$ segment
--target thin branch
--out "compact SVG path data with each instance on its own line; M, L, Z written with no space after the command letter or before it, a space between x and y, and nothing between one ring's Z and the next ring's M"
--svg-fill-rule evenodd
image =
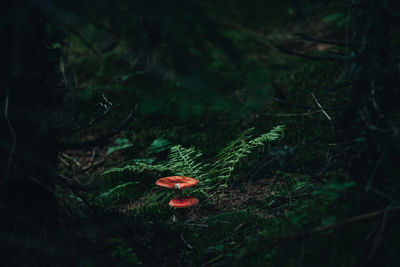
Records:
M191 245L184 239L183 234L182 232L180 235L180 237L181 239L186 246L191 250L193 250L193 246Z
M7 92L5 102L5 106L4 115L8 125L8 127L12 135L12 144L6 172L5 177L4 179L7 180L9 175L10 170L12 165L12 163L16 148L16 134L14 129L8 116L9 98L9 88L7 88Z
M378 216L388 214L386 213L400 210L400 205L397 205L397 206L390 208L383 209L375 211L368 213L361 214L353 217L329 224L322 226L320 226L309 231L305 231L303 232L290 235L282 236L277 240L272 244L275 244L281 241L291 239L300 238L315 234L334 228L348 224L368 219L373 218Z
M383 2L383 6L386 11L396 16L400 16L400 12L398 12L389 7L387 1L385 0Z
M95 123L120 106L120 104L116 104L116 105L111 107L107 109L101 114L98 116L91 119L88 123L77 126L76 127L68 128L65 127L56 129L56 132L73 132L85 129L91 127Z
M372 245L372 249L369 256L365 261L364 263L365 265L372 260L372 259L375 255L378 248L383 238L383 234L384 234L387 217L387 213L386 211L383 215L382 221L381 222L380 227L377 232L375 236L375 239Z
M44 188L48 191L55 195L56 195L56 193L54 189L48 185L46 185L46 184L42 182L38 179L30 175L27 177L34 182L38 184Z
M81 142L77 142L63 143L61 142L56 145L58 145L60 149L64 150L65 149L74 149L85 148L94 146L98 146L107 143L110 138L123 130L128 124L132 118L139 105L137 104L133 110L131 110L127 116L118 126L107 133L96 138L92 140L89 140Z
M318 227L307 233L312 234L313 234L327 230L333 228L347 224L368 219L379 216L380 215L388 213L386 212L396 211L400 209L400 205L399 205L392 208L378 210L373 212L363 214L352 217L341 221L330 224L323 226Z
M191 223L184 223L184 225L198 227L208 227L208 225L207 224L203 224Z
M75 31L70 25L63 23L62 25L69 31L75 35L86 45L88 49L94 53L97 58L101 60L101 55L99 51L87 40L78 32L80 31Z
M315 234L334 228L348 224L376 217L382 215L386 216L387 212L398 211L400 208L400 204L391 208L387 208L375 211L368 213L361 214L353 217L329 224L315 228L309 231L305 231L298 233L278 237L272 242L267 245L269 246L273 246L283 241L294 239L303 238ZM257 253L260 249L265 249L265 246L260 246L252 252ZM264 242L270 238L261 238L260 241Z
M313 56L296 52L282 47L277 45L274 46L281 52L287 54L301 57L312 60L345 60L349 58L348 56Z
M368 181L367 186L366 184L365 191L367 192L369 191L371 187L377 171L380 165L385 157L386 152L387 152L390 147L391 142L387 142L381 153L379 158L374 165L374 166L371 173L369 178ZM377 193L376 190L375 193Z
M302 116L306 116L311 115L317 113L318 113L321 111L319 110L315 111L300 113L280 113L276 114L276 116L281 117L289 117Z
M329 44L338 46L345 47L349 45L352 46L356 46L361 44L355 43L350 43L335 41L328 40L322 39L308 35L304 33L297 33L294 35L298 36L307 41L313 41L318 43Z
M94 160L96 156L96 149L94 149L96 148L92 149L92 154L90 159L88 165L81 168L84 171L88 170L92 167Z
M71 165L69 163L60 156L59 157L59 158L65 165L69 167Z
M61 157L62 156L67 159L69 160L79 167L81 167L80 163L78 163L80 162L76 160L70 156L65 153L61 153Z
M311 94L315 101L317 105L320 109L323 114L327 117L327 119L331 121L332 119L327 113L322 106L318 101L314 94L315 93L311 93Z

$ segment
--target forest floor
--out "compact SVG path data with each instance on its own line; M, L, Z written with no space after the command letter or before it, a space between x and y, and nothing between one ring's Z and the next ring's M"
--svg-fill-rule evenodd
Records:
M247 181L220 189L208 192L209 194L207 201L207 206L201 203L191 208L188 217L190 221L202 220L210 216L225 212L231 212L245 209L250 204L261 203L267 196L276 193L270 189L277 179L276 177L270 177L268 178L260 178L254 181ZM117 151L110 158L107 154L107 150L113 145L109 145L102 148L100 147L86 149L75 149L65 151L59 155L59 165L60 169L68 170L61 177L68 183L74 183L78 185L89 185L93 182L87 179L97 174L102 174L106 169L104 163L110 160L117 165L127 160L124 155L123 151ZM146 194L139 198L120 205L115 206L112 208L123 213L130 214L130 212L145 205ZM147 193L150 194L161 190L154 182L154 186ZM119 137L112 138L115 140Z
M165 201L153 204L148 201L167 190L156 186L155 181L161 176L152 172L145 173L146 184L137 190L121 190L110 202L101 202L101 195L111 187L120 184L122 180L109 181L101 174L111 167L121 165L132 157L130 147L107 154L121 135L117 135L109 145L102 147L68 150L59 155L60 178L65 186L59 187L60 204L64 218L64 228L70 231L72 246L79 242L79 251L75 251L72 256L74 263L86 266L110 265L121 266L137 265L152 266L215 266L237 264L244 261L258 266L266 261L265 257L274 258L273 252L270 256L261 253L251 261L247 260L245 255L254 253L253 242L257 243L268 234L272 237L281 234L280 228L287 224L289 229L293 228L298 229L299 222L293 222L293 214L302 213L306 205L302 200L313 201L317 200L311 194L311 184L307 176L291 174L260 175L251 179L242 179L228 186L207 191L207 198L201 198L199 204L189 209L186 221L177 223L172 222L173 211ZM321 216L298 214L295 220L311 217L313 222L320 222ZM171 255L171 247L178 250ZM144 152L135 151L136 156ZM127 173L122 176L133 176ZM133 177L127 181L135 181Z

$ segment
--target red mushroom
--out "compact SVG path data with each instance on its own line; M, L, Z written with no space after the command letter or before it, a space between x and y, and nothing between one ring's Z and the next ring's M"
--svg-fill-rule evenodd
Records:
M197 204L198 204L199 200L197 198L188 196L190 197L183 197L171 199L169 203L169 206L177 208L185 208L193 206Z
M173 218L172 221L175 222L179 221L183 221L185 220L187 216L186 216L188 211L183 208L188 208L197 204L198 204L199 200L197 198L188 196L189 197L183 197L171 199L169 203L169 206L179 209L174 210Z
M169 203L170 207L181 208L187 208L197 204L200 201L196 198L192 197L182 197L182 189L194 186L200 182L194 178L183 176L170 176L168 177L161 178L156 181L156 185L173 189L175 190L175 197ZM174 210L173 223L186 217L185 212L181 210L182 211Z
M167 177L161 178L156 181L156 185L173 189L175 190L175 196L177 197L181 197L182 195L182 189L194 186L199 183L199 181L193 178L184 176L171 176Z

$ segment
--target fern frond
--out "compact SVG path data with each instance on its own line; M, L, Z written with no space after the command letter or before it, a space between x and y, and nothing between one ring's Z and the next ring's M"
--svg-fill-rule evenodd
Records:
M210 176L208 178L205 182L207 184L215 183L219 184L224 183L226 184L237 164L240 160L252 152L253 149L259 146L261 146L268 142L274 141L283 136L283 126L275 126L269 133L263 134L258 137L251 139L252 137L251 133L253 132L254 128L251 128L243 132L217 155L217 160L212 166L209 172Z
M139 173L145 170L152 170L161 172L164 171L169 171L176 175L189 176L198 179L202 179L205 175L204 169L207 165L203 164L200 158L201 158L202 154L194 148L185 148L180 145L172 146L167 160L163 162L157 163L157 164L139 161L136 161L129 165L125 166L121 168L113 168L103 173L104 175L112 173L117 173L127 171L137 173Z
M116 186L105 192L100 195L100 198L108 198L117 191L122 189L130 185L137 184L139 183L137 182L126 182L128 183L121 184Z
M265 142L269 142L277 140L279 138L283 138L284 131L284 127L281 125L274 127L271 131L258 137L254 139L249 141L249 144L254 147L264 145Z
M170 152L167 160L157 163L153 163L153 161L135 161L129 165L121 168L113 168L105 172L105 174L127 171L139 173L144 170L165 171L169 171L174 175L189 176L198 179L200 183L198 190L202 191L213 188L217 186L226 185L239 161L251 153L255 148L263 145L267 142L275 141L283 136L284 126L276 126L270 131L255 138L251 135L255 128L250 128L238 135L236 139L231 142L218 154L214 163L205 165L201 159L202 154L194 148L185 148L180 145L176 145L170 148Z
M177 145L172 147L167 161L166 161L165 165L169 170L174 171L176 175L189 176L201 180L205 175L204 170L205 166L200 159L203 154L191 146L191 148L185 148L180 145Z
M169 168L163 164L154 164L142 162L134 162L133 164L129 165L119 168L113 168L104 172L103 175L105 175L113 173L118 173L126 171L137 173L140 173L145 170L149 170L160 171L160 172L169 170Z

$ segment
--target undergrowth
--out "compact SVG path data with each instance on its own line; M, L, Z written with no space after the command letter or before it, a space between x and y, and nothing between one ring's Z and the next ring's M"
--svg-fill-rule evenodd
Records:
M211 162L203 160L202 154L197 148L185 148L179 144L171 147L167 159L162 161L156 161L155 159L139 160L132 160L128 165L117 168L113 168L105 172L104 175L115 177L121 174L135 173L139 174L145 171L155 171L159 173L166 173L172 175L189 176L197 179L201 182L195 191L203 193L208 190L213 190L219 187L226 187L231 180L232 174L237 166L239 161L250 154L254 149L263 145L268 142L275 141L283 137L283 133L284 127L280 125L273 128L269 132L256 137L252 135L254 128L251 128L243 132L223 149L217 154L215 161ZM124 189L128 186L132 185L135 181L129 181L122 184L118 184L99 196L103 198L110 198L119 191Z
M309 176L296 174L286 174L270 187L271 193L266 195L264 199L255 204L249 204L246 208L217 214L206 218L202 221L208 227L199 227L188 231L185 236L190 244L196 244L196 250L189 251L188 254L195 263L205 263L210 265L237 266L244 264L252 266L295 266L302 262L304 257L299 240L303 232L332 223L331 215L335 207L335 200L326 195L314 193L323 189L313 184ZM275 246L280 242L282 246Z

